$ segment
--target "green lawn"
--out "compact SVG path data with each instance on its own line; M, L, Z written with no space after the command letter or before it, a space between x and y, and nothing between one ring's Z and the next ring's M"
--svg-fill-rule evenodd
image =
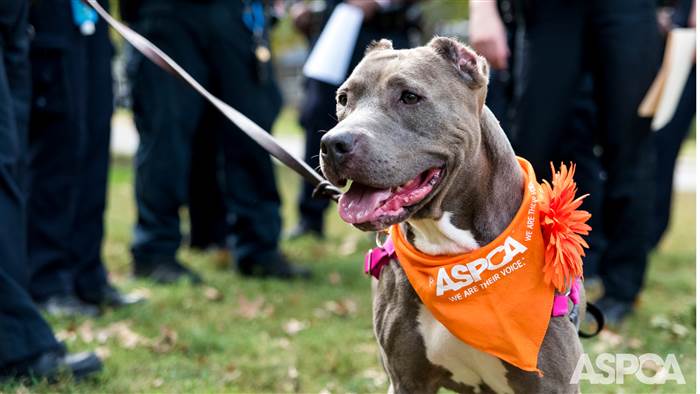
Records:
M386 392L387 381L379 363L371 322L370 280L362 274L362 255L372 244L368 236L341 223L332 209L328 214L329 236L323 243L308 239L283 243L284 250L293 260L313 268L316 277L310 282L285 283L277 281L245 280L219 263L220 258L213 254L194 253L183 248L181 258L203 275L208 285L195 287L184 284L166 287L129 279L130 262L128 248L134 213L131 165L118 160L112 169L106 243L103 251L114 282L123 288L138 291L149 297L148 303L127 310L111 311L96 320L51 320L58 334L67 341L71 350L96 349L105 359L105 371L99 377L77 384L66 380L50 387L44 383L27 387L16 384L0 385L0 392L96 392L115 393L140 392ZM695 194L676 195L673 227L660 248L653 256L647 286L636 314L616 333L609 333L584 343L588 352L648 353L676 354L688 385L647 386L627 378L624 386L583 386L584 392L646 392L695 393ZM300 180L287 170L280 169L278 178L284 197L285 226L295 223L293 201Z

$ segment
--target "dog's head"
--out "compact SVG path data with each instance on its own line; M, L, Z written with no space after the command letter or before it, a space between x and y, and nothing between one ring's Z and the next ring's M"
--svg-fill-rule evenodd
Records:
M443 198L454 185L464 185L464 179L458 179L456 168L468 165L481 148L480 119L485 100L488 77L487 61L454 39L436 37L426 46L408 50L393 50L390 40L382 40L369 45L364 58L337 92L337 114L339 123L322 138L320 158L323 173L333 184L342 187L351 180L351 187L340 199L339 210L342 219L364 230L379 230L412 217L440 217Z

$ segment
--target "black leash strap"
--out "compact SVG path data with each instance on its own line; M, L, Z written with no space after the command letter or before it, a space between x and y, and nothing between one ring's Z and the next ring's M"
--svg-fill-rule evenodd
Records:
M217 108L220 112L270 154L303 177L307 181L316 186L313 195L317 197L322 197L337 200L341 192L304 162L296 158L283 148L276 139L247 117L212 94L207 90L170 57L147 39L113 18L107 11L98 4L97 0L84 0L113 28L128 42L137 50L159 67L183 80Z
M586 308L586 312L592 316L595 320L597 327L595 331L591 333L587 333L580 330L578 333L580 337L585 338L589 338L593 337L597 335L601 332L605 325L605 320L604 315L600 309L591 303L587 303Z

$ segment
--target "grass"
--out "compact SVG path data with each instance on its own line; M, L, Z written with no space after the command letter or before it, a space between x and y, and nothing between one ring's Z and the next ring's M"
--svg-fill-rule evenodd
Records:
M104 393L151 392L158 393L189 392L386 392L387 381L380 366L371 324L370 280L362 274L362 255L373 243L368 236L341 223L332 209L328 212L329 236L323 243L308 239L283 243L283 249L292 259L313 268L316 277L306 284L243 279L230 270L217 253L196 253L183 248L181 258L205 277L206 286L194 287L184 283L167 287L129 279L130 261L128 249L134 214L131 165L118 160L112 168L104 254L113 280L122 288L148 295L148 302L125 310L109 311L97 320L52 319L51 323L60 337L65 339L72 351L95 349L105 357L105 371L98 377L81 382L61 381L53 386L43 383L27 386L14 382L0 385L0 392L15 393L37 392ZM655 386L641 384L628 377L625 385L583 386L583 392L635 393L642 392L695 393L695 194L676 195L672 228L658 251L653 254L646 289L640 301L638 312L616 333L610 333L583 342L590 355L599 352L676 354L687 382L685 386L671 384ZM296 217L293 204L300 180L290 172L280 167L278 181L283 194L285 225L293 225Z

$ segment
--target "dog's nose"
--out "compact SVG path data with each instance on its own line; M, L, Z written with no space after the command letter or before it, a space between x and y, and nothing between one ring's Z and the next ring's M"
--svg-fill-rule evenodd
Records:
M343 132L339 133L329 133L323 136L321 140L321 155L328 156L337 161L340 161L350 156L355 148L355 138L353 134L349 132Z

